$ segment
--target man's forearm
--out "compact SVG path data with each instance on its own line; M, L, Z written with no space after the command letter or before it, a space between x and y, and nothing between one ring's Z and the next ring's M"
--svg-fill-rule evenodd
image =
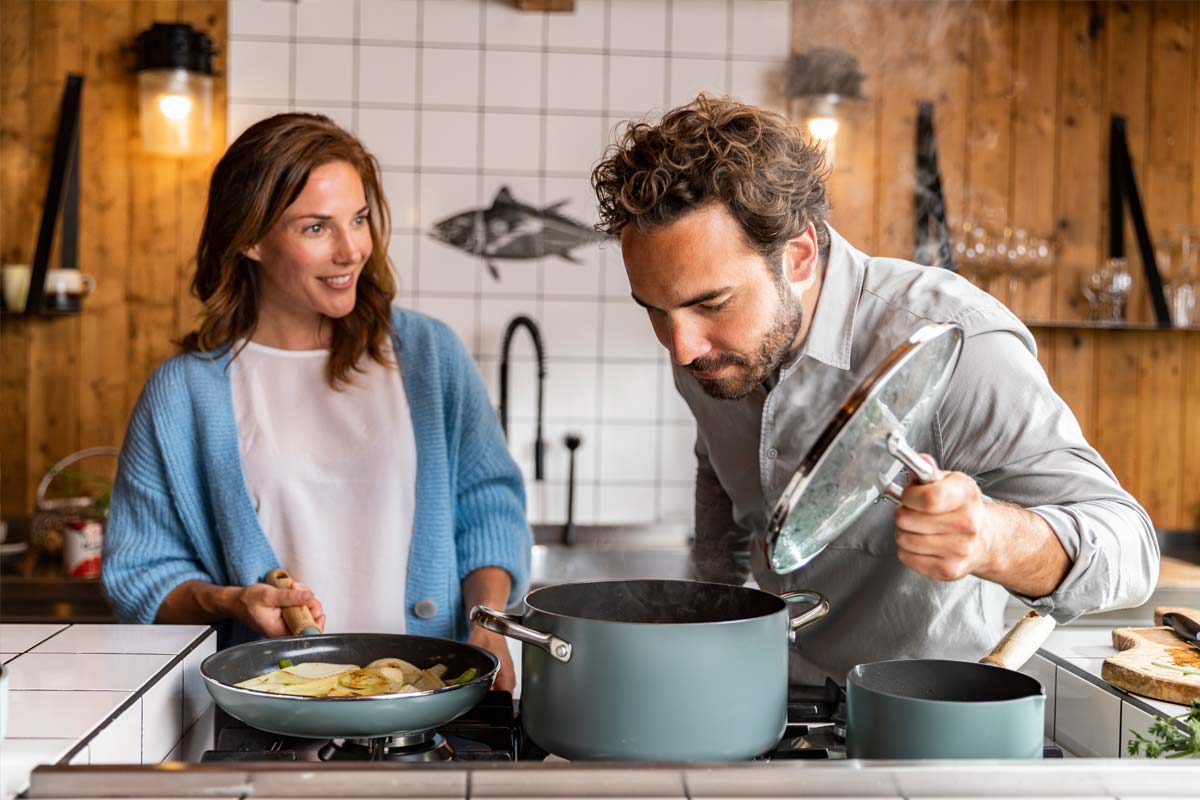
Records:
M461 583L464 608L468 614L474 605L484 605L497 610L505 610L512 587L512 579L508 572L501 567L489 566L474 570L463 578Z
M992 531L992 555L987 564L974 572L976 576L996 583L1015 593L1037 599L1052 594L1060 585L1072 566L1070 558L1049 524L1040 515L1019 507L1003 503L987 503L988 523Z
M238 591L238 587L218 586L199 580L189 580L174 588L165 598L157 611L155 622L170 624L204 624L220 621L231 616L230 608L233 595Z

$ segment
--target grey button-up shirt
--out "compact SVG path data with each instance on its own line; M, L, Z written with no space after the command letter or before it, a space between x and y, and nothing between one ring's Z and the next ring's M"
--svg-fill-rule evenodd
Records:
M831 230L831 249L813 321L802 347L780 369L777 382L737 402L710 398L687 371L675 367L675 385L697 419L696 531L691 563L696 578L743 584L751 573L764 590L815 589L827 597L832 607L827 617L802 631L792 652L791 681L818 684L828 675L840 680L857 663L900 657L938 657L977 660L990 651L1002 635L1006 589L973 576L939 583L909 570L897 560L892 503L879 502L806 567L785 577L772 573L761 547L768 515L788 481L838 407L881 360L918 327L929 322L954 322L965 328L965 348L931 427L910 436L915 447L934 456L941 468L970 474L988 497L1025 507L1047 520L1074 564L1053 595L1019 599L1063 622L1089 611L1144 603L1156 580L1160 553L1147 512L1120 485L1101 457L1086 441L1073 414L1051 387L1036 358L1033 336L1007 308L954 273L901 260L865 256Z

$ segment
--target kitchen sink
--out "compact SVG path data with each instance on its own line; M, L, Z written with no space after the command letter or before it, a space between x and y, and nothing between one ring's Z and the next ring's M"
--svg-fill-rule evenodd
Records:
M570 545L561 544L562 525L533 525L535 543L532 553L531 583L534 588L565 582L636 579L641 578L680 579L689 577L688 567L690 528L678 525L656 524L652 525L576 525L576 542Z

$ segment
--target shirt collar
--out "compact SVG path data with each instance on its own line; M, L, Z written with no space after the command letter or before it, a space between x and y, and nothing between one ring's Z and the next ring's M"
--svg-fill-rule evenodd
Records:
M830 247L817 305L799 357L792 363L793 368L806 356L838 369L850 369L854 324L865 276L864 255L856 250L829 225Z

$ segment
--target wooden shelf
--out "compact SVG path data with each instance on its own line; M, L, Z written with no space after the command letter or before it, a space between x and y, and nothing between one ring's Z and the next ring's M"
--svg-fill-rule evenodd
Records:
M1022 320L1026 327L1033 329L1069 329L1092 330L1165 331L1175 331L1200 330L1200 327L1168 328L1159 327L1155 322L1108 322L1073 320L1050 321L1034 320Z

